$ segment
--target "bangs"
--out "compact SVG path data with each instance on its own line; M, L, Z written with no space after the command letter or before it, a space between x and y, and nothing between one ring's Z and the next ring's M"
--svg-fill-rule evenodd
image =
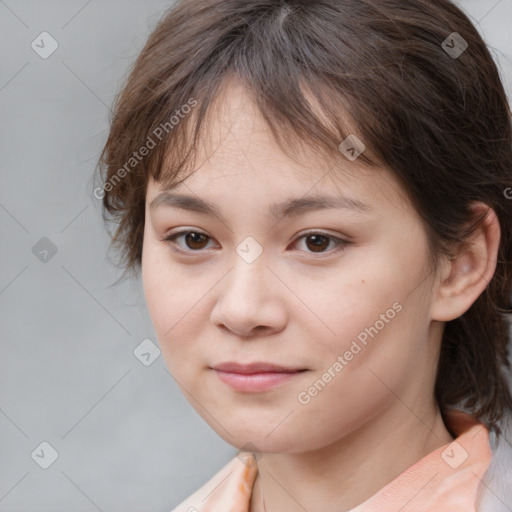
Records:
M198 106L174 128L174 132L164 144L165 150L148 170L150 176L165 189L172 188L201 168L221 144L211 143L213 133L211 129L215 121L224 117L223 108L230 95L231 87L241 84L247 99L254 104L279 148L291 159L300 164L306 158L319 162L325 162L330 169L340 164L345 168L357 158L360 164L381 167L385 165L372 151L362 133L371 131L360 127L354 116L348 113L352 108L346 99L342 97L326 83L308 83L305 78L297 77L296 85L287 97L289 102L295 105L294 110L285 108L279 95L273 95L279 89L278 84L263 84L258 76L239 76L232 72L220 78L218 84L209 83L208 90L202 90ZM198 147L209 142L210 152L199 159ZM355 159L351 146L357 150Z

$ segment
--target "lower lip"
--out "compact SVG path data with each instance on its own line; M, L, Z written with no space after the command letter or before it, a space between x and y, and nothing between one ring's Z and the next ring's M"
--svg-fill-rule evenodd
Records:
M302 373L302 371L292 372L285 372L281 373L277 372L268 372L249 374L234 373L215 370L220 380L227 384L236 391L249 392L258 392L268 390L291 380Z

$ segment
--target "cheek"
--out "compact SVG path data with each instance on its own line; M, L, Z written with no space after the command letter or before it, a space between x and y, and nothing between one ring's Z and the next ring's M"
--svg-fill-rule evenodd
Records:
M142 255L142 281L148 309L156 331L168 331L172 326L180 312L184 315L183 306L189 301L185 299L192 287L191 282L187 280L179 266L173 265L170 256L170 250L163 242L153 239L152 229L145 231Z
M405 306L395 302L395 308L372 308L373 314L366 311L352 314L342 313L338 315L339 335L332 342L327 336L321 337L324 345L316 351L317 363L316 370L300 387L293 398L295 419L302 429L310 433L309 444L313 447L320 447L328 440L334 441L341 432L348 434L386 409L397 403L396 393L403 396L416 386L416 379L421 380L427 355L424 351L425 338L417 333L418 329L411 317L417 313L416 307L408 302ZM380 311L387 312L388 323L380 319ZM298 451L302 448L298 445L291 448ZM318 417L326 420L319 422Z
M146 302L151 319L157 333L162 327L162 322L165 317L164 313L167 308L166 304L171 296L168 297L165 291L168 287L162 277L162 273L165 267L159 256L155 243L151 240L148 240L149 237L145 231L142 255L142 264L141 273L144 292Z
M181 281L180 277L178 273L171 274L168 263L163 252L156 241L151 240L147 235L145 235L142 260L142 279L146 303L152 323L161 346L166 338L173 332L173 326L176 322L176 315L179 304L177 289L180 289Z
M303 283L306 287L302 288L297 285L297 294L305 299L309 310L308 317L313 325L318 326L318 343L327 350L339 353L349 349L351 342L359 336L361 343L365 341L365 329L372 327L376 322L379 332L391 322L395 321L397 313L392 305L402 300L403 294L393 269L383 261L368 258L359 261L357 265L350 266L350 270L341 270L332 277L325 279L313 289L310 283ZM379 318L384 313L384 319Z
M149 314L165 361L171 373L182 372L180 365L185 368L188 362L199 361L205 338L202 334L205 319L207 303L206 297L208 290L215 284L215 277L206 275L200 278L192 269L177 265L172 265L166 248L159 247L157 243L150 243L143 247L142 278L145 298Z
M369 388L366 378L382 389L376 377L368 371L371 367L377 375L384 374L391 380L407 371L411 360L422 351L428 331L428 303L425 298L428 291L426 283L418 287L423 277L421 265L414 265L403 257L399 259L391 249L387 251L381 249L378 253L369 253L367 258L358 258L357 264L350 265L350 272L340 272L335 279L324 280L320 290L308 295L308 304L321 320L314 318L310 323L312 327L304 325L303 329L310 332L308 338L313 338L313 325L316 333L313 355L319 377L337 362L334 370L336 385L328 384L331 389L350 384L351 393L359 396L359 391ZM309 313L309 320L314 317ZM300 293L306 293L304 288Z

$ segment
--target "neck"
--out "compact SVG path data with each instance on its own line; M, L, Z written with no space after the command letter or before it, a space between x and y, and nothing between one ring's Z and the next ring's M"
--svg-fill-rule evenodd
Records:
M264 453L258 462L258 473L253 489L250 512L272 512L283 510L290 512L303 512L307 510L323 510L327 512L347 512L365 501L409 467L431 452L453 440L442 420L439 409L435 405L427 419L423 413L421 420L400 402L396 400L394 408L368 422L356 431L344 437L335 443L314 452L294 453Z

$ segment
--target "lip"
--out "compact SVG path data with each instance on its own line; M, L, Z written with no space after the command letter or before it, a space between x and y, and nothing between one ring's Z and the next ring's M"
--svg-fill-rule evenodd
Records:
M234 362L226 362L215 366L211 369L215 370L220 380L235 390L245 392L262 392L288 382L307 370L299 368L293 368L266 362L256 362L248 364L242 364Z
M267 362L256 362L245 364L234 362L226 362L214 366L213 369L223 372L243 374L266 373L274 372L285 373L295 373L304 369L298 368L288 367Z

